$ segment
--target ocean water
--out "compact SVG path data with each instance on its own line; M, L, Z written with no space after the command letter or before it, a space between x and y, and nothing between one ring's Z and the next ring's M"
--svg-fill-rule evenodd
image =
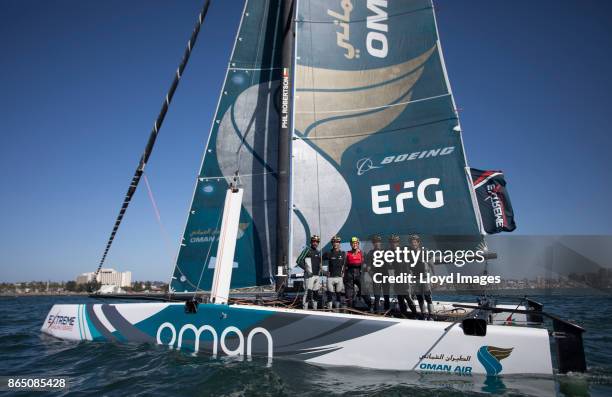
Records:
M459 376L316 366L300 362L275 359L270 365L264 360L217 359L171 350L166 347L143 344L120 344L64 341L42 334L39 329L53 303L83 303L92 299L84 297L0 297L0 376L69 377L69 390L57 392L28 392L33 395L76 395L80 396L121 395L139 396L190 395L264 396L336 394L340 395L413 396L508 395L612 396L612 297L608 295L573 294L569 295L529 295L544 304L545 310L573 320L587 329L584 338L589 373L538 377L527 376L491 378L472 376ZM473 297L435 296L436 299L473 301ZM4 395L26 395L22 393L0 392Z

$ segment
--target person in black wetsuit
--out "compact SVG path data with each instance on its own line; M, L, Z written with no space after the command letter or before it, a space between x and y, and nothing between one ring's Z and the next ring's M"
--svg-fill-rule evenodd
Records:
M391 292L391 284L387 281L381 284L381 290L384 300L384 312L386 313L391 310L390 300ZM381 276L389 276L394 274L393 262L390 263L386 262L376 270L381 273ZM397 238L399 242L399 237L395 236L396 235L391 235L389 240L390 242L396 238Z
M412 268L412 274L415 276L416 280L414 291L418 302L422 319L433 320L433 307L431 293L431 287L428 281L428 274L434 274L432 263L421 260L417 261ZM409 237L410 247L411 250L417 251L422 249L422 245L420 237L415 234ZM427 303L427 309L425 312L425 300Z
M308 309L310 303L313 309L317 309L319 298L320 279L321 271L321 254L318 248L320 240L319 236L313 235L311 238L311 242L310 246L305 248L299 256L296 262L298 266L304 270L304 286L306 291L303 298L303 308Z
M379 235L375 235L370 239L374 247L366 254L365 271L368 275L367 280L364 280L363 284L368 284L364 289L366 293L373 293L374 297L373 308L373 312L378 312L380 308L380 300L383 290L383 284L374 282L375 275L379 274L383 275L387 274L385 266L380 267L376 267L373 265L374 261L374 253L378 251L382 251L382 239ZM385 310L388 310L389 304L389 296L388 292L385 296Z
M328 264L327 287L327 305L329 309L343 305L344 283L343 279L346 263L346 253L340 249L341 238L337 235L332 237L331 241L332 245L332 249L324 253L323 258Z
M406 318L410 317L407 311L407 307L409 307L414 318L418 317L415 305L411 298L411 283L403 283L405 284L396 285L395 288L397 292L397 299L401 315ZM394 261L385 265L394 268L394 274L396 277L402 273L410 273L410 269L409 264L403 262L399 263ZM400 246L400 238L396 235L392 235L389 240L389 250L394 250Z

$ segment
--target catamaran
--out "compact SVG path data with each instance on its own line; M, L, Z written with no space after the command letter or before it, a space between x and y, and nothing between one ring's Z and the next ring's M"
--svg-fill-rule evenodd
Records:
M432 0L246 0L203 158L171 280L167 302L54 304L42 326L42 332L68 340L146 342L213 355L295 359L315 364L463 374L553 374L550 339L556 342L559 372L586 370L582 341L582 328L544 312L538 303L530 300L518 305L496 305L487 299L473 305L444 302L435 304L436 321L422 321L354 311L300 310L287 298L296 259L310 235L318 234L325 243L333 236L407 235L415 233L428 237L430 246L443 247L483 243L486 234L466 159L461 128L442 53ZM129 189L101 261L101 267L148 160L162 122L209 8L206 1ZM239 288L272 285L277 289L252 299L238 299L229 291ZM553 319L553 332L537 325L546 317Z

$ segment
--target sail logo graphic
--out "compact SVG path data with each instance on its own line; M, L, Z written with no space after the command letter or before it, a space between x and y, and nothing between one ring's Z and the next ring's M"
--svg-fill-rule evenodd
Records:
M366 49L370 55L379 58L385 58L388 53L388 42L386 34L388 31L388 14L386 10L388 4L388 0L367 0L367 9L374 14L367 15L367 29L369 30L366 36ZM351 0L341 0L340 5L342 9L342 13L329 9L326 13L334 19L333 23L342 30L336 32L336 42L339 47L345 50L344 57L352 60L360 57L360 50L350 43L350 32L351 14L354 8Z
M245 356L250 357L252 354L252 345L253 337L258 334L262 334L266 338L267 344L267 354L268 358L273 358L273 340L272 336L268 330L262 327L256 327L250 330L246 339L246 351L245 348L245 339L241 330L234 326L229 326L224 329L219 337L215 328L209 325L203 325L198 328L194 325L189 323L182 326L177 334L176 328L171 322L164 322L158 328L156 335L157 344L174 347L176 341L176 348L180 350L183 344L183 339L186 332L192 331L194 339L194 352L199 352L200 338L205 332L209 333L212 338L212 354L216 357L219 345L226 356ZM238 340L238 345L233 349L228 348L226 341L229 334L235 334ZM167 329L171 334L170 342L166 343L162 342L162 332Z
M360 50L355 48L350 42L350 15L353 9L353 5L351 0L341 0L340 5L343 10L342 14L330 9L326 10L328 15L334 18L334 24L342 29L336 33L336 40L338 46L347 52L343 55L348 59L360 58Z
M375 13L367 16L367 28L370 30L366 37L366 47L369 54L375 57L384 58L388 55L388 42L385 33L389 32L387 23L388 15L385 9L382 9L387 7L387 0L367 0L367 9Z
M379 165L375 165L371 158L363 158L358 160L356 164L357 175L360 176L373 169L379 169L388 164L399 163L420 159L430 158L448 155L454 152L455 148L454 146L439 148L395 155L387 156L383 158Z
M356 165L357 171L357 175L360 176L369 171L373 169L383 168L380 166L374 166L372 160L369 158L363 158L359 160L358 161Z
M503 348L492 346L487 346L485 345L480 348L477 353L477 357L479 361L485 369L487 373L487 375L491 376L498 375L502 371L503 367L500 361L510 356L514 348Z
M200 229L196 229L190 232L189 237L189 243L206 243L213 242L217 239L220 232L219 229L208 228L204 230Z
M375 214L380 215L395 213L401 213L405 212L404 201L414 199L414 194L412 190L415 188L415 181L405 181L403 184L399 183L393 186L396 192L395 201L395 206L386 204L391 202L390 197L386 192L391 192L391 185L387 184L371 186L371 196L372 210ZM427 195L432 196L428 191L429 186L439 186L440 182L440 178L427 178L418 184L417 191L417 199L420 205L429 209L435 209L444 206L444 198L442 189L433 191L434 200L430 200Z
M455 146L449 146L451 147L437 148L429 150L420 151L409 153L405 153L398 155L387 156L381 161L381 165L393 163L398 163L411 160L428 158L448 155L454 152Z

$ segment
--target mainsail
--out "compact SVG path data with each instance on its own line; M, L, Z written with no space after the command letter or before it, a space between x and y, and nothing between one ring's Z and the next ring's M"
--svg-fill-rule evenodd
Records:
M310 234L319 234L324 242L337 233L343 237L417 233L432 236L480 236L479 219L467 171L459 123L441 52L432 1L428 0L395 1L379 0L311 0L298 2L296 43L295 110L292 174L293 191L292 250L294 259Z
M277 146L279 127L278 91L281 74L281 62L282 24L280 0L258 0L246 2L218 105L195 188L193 199L171 282L171 289L176 292L190 292L199 289L210 289L215 263L215 255L220 226L220 219L226 191L234 176L238 171L244 192L231 288L266 284L270 284L272 280L276 244Z
M393 1L381 0L313 0L296 2L293 62L283 62L283 41L286 47L288 5L290 0L247 1L202 165L171 284L173 291L182 292L209 288L214 269L219 224L225 192L235 173L239 173L244 199L232 281L232 288L271 283L276 266L283 266L285 238L290 239L290 250L286 263L291 264L312 233L327 241L336 233L343 237L417 233L433 237L438 242L457 238L472 242L481 240L481 226L465 158L458 117L443 61L432 2L428 0ZM293 138L288 154L280 139L289 132L280 123L281 83L293 79L291 102ZM288 203L279 186L279 153L285 153L291 158ZM291 209L290 236L284 236L283 216L284 208Z

